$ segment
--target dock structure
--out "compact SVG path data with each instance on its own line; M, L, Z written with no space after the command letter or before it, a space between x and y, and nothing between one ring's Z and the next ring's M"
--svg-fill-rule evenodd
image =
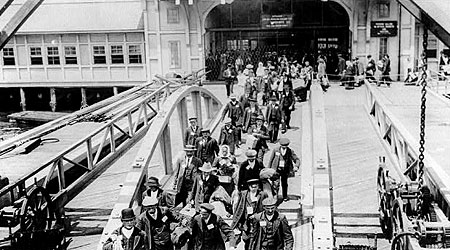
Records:
M7 116L10 120L11 121L17 122L32 123L36 123L41 124L55 120L64 116L68 114L66 113L61 112L39 111L21 111L23 112L14 113Z

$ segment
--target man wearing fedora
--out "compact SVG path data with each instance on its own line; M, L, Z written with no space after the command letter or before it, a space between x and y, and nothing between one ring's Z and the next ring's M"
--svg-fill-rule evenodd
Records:
M188 119L190 124L187 128L186 127L184 138L184 146L189 145L195 145L196 139L201 136L201 128L198 126L197 121L197 117L193 116Z
M229 147L230 151L231 154L234 155L236 146L237 147L239 147L240 142L239 138L240 136L240 132L232 123L230 118L226 118L224 121L224 125L221 129L219 139L219 145L226 145Z
M265 116L267 120L269 136L272 143L275 143L277 139L279 130L280 123L282 119L281 108L280 108L276 97L272 96L270 100L271 100L271 102L267 107Z
M147 240L148 239L145 233L135 226L136 222L136 218L134 212L131 208L126 208L121 211L121 216L122 226L113 231L110 236L103 245L103 250L114 250L118 249L129 250L149 250Z
M241 191L248 190L248 188L247 181L251 179L259 179L259 175L261 170L264 168L263 163L256 159L257 152L256 151L251 149L246 152L247 160L241 163L240 170L239 168L238 186L238 190Z
M250 231L249 250L293 250L293 235L291 229L285 216L277 211L277 201L273 198L267 198L262 201L263 208L263 212L256 214L251 218L250 227L251 227Z
M193 217L191 224L192 228L192 237L189 243L189 249L194 250L225 250L225 243L222 234L226 237L229 242L228 250L234 250L236 245L236 241L234 232L231 228L220 216L213 213L214 206L208 203L200 203L200 209L199 214Z
M159 207L157 198L148 196L144 198L142 204L143 208L143 212L138 216L137 221L136 227L145 232L148 238L147 243L148 244L147 249L156 250L168 250L173 249L173 245L171 241L171 232L170 223L178 223L182 221L173 215L171 211L167 208ZM183 224L188 224L185 220Z
M163 207L167 207L171 208L174 207L174 198L170 197L168 193L162 189L160 184L158 178L154 177L155 176L150 176L145 184L146 188L148 189L143 192L142 196L143 200L146 196L155 197L157 198L159 202L159 206Z
M269 133L268 135L268 130L264 125L264 117L263 115L259 115L256 120L256 125L252 126L250 132L251 135L256 138L256 142L255 140L251 148L254 149L257 153L257 157L262 163L263 161L264 155L266 151L268 148L267 142L270 138Z
M240 121L241 117L242 117L244 112L243 107L240 102L236 99L236 95L234 94L233 93L230 97L230 102L228 102L225 108L223 113L222 120L228 115L228 116L231 120L232 124L236 126Z
M260 179L251 179L247 181L248 186L248 190L245 190L239 193L238 201L233 205L233 220L231 226L232 229L238 228L242 234L242 238L245 244L244 249L248 249L249 237L250 231L249 218L254 214L258 213L263 212L262 201L269 196L264 192L259 189L260 183Z
M293 175L295 170L297 170L300 165L300 159L290 147L289 148L290 140L286 138L281 138L279 142L279 146L273 149L271 155L269 159L269 167L277 171L281 178L281 183L283 198L286 202L288 199L288 177Z
M184 151L186 153L176 160L176 173L174 183L174 188L177 192L175 202L175 206L181 203L183 204L183 208L188 203L187 199L189 193L192 189L194 182L196 176L200 174L198 169L202 166L202 161L198 158L194 156L196 150L195 146L191 145L186 145Z
M196 211L199 211L199 205L202 203L207 203L210 201L210 197L220 184L217 176L211 173L212 171L217 170L212 167L211 163L207 162L198 169L201 171L201 175L197 175L194 181L193 188L189 194L188 199L193 206L195 207Z
M285 86L283 90L280 95L280 104L282 111L283 130L290 129L291 112L294 110L295 101L295 97L291 87L287 87Z
M232 65L228 63L227 68L223 73L223 77L225 80L225 85L226 89L227 97L229 97L232 91L232 86L236 78L236 73L232 67Z
M250 106L245 109L243 119L243 132L246 133L250 133L249 131L253 125L256 125L256 120L259 115L263 115L261 110L258 105L255 98L249 98L249 102Z
M196 146L197 148L197 157L202 160L203 163L207 162L212 163L214 160L219 151L219 147L217 141L213 138L210 135L210 130L208 129L202 129L201 133L202 137L197 138Z

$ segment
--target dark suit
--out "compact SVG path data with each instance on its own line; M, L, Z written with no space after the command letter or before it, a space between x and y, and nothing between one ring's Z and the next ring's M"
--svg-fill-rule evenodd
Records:
M188 199L189 201L193 200L196 211L199 211L199 205L202 203L209 203L210 198L212 194L220 184L219 181L218 177L215 175L211 174L208 179L205 182L199 174L195 179L194 184L192 190L189 194Z
M280 123L282 119L281 109L279 105L268 104L266 112L266 119L268 124L269 136L272 143L273 143L277 140L279 128Z
M289 128L290 127L291 113L293 106L295 102L294 94L292 90L287 90L289 91L283 91L281 94L280 107L281 105L282 111L282 115L284 122L284 124L283 125Z
M186 204L189 192L191 191L196 177L199 173L198 168L202 166L202 161L198 158L193 155L188 166L186 164L187 159L186 155L184 155L178 159L175 165L176 167L175 183L174 184L177 191L175 206L182 202L184 206Z
M270 139L268 132L268 129L263 125L262 124L259 128L256 125L252 126L249 132L250 134L254 133L258 133L256 143L255 142L252 146L252 150L253 149L257 151L257 157L262 163L263 161L265 152L268 149L267 140Z
M214 138L210 137L205 142L202 137L198 137L197 140L196 144L197 150L197 158L201 159L204 164L206 162L213 163L214 160L219 151L219 147L217 142Z
M231 125L227 127L229 128L225 127L228 125L224 125L221 129L219 140L219 145L228 145L230 150L230 153L234 155L236 145L238 145L240 132L235 126Z
M266 217L265 212L259 213L254 216L251 222L251 230L250 237L249 250L258 250L262 249L269 250L292 250L294 241L291 229L285 216L277 211L275 211L272 219L268 220ZM264 224L260 223L263 222Z
M277 146L279 147L274 148L269 159L269 167L275 170L280 174L283 198L287 198L288 180L289 175L294 172L294 167L293 163L294 161L297 167L300 165L300 160L293 150L291 148L287 147L284 155L281 154L281 146ZM283 162L284 166L280 166L280 162Z
M194 129L190 126L189 125L186 129L184 137L184 145L195 145L196 140L199 136L200 137L201 128L198 126Z
M197 215L193 218L191 223L192 227L192 238L189 242L189 249L196 250L225 250L225 243L222 237L222 234L226 236L230 243L230 246L234 247L236 246L236 242L234 233L230 226L219 216L213 213L212 212L208 221L208 222L202 219L201 215Z
M145 232L148 237L148 249L155 250L160 250L173 249L173 245L170 237L171 233L170 226L171 223L178 223L179 219L174 217L174 216L170 210L166 208L157 208L157 214L156 219L152 218L150 214L146 210L140 215L138 216L137 221L136 227Z
M121 243L123 249L126 250L148 250L147 245L148 245L147 241L147 237L145 233L137 228L138 227L134 227L133 233L132 233L130 238L128 240L124 234L123 236L122 230L123 226L122 226L112 232L112 235L121 236L122 236L122 239ZM114 248L114 243L110 237L104 244L103 246L103 250L113 250Z
M243 113L244 110L240 102L237 101L235 102L230 101L226 106L222 118L224 118L227 114L228 112L228 116L231 120L232 124L236 126L237 123L240 123L244 112Z
M261 171L264 167L262 162L256 159L255 158L255 163L252 169L246 169L249 165L249 161L247 160L241 163L240 169L239 170L238 189L239 191L248 190L248 186L247 181L251 179L260 179L259 175Z
M256 124L256 118L260 115L262 115L262 113L261 109L257 106L255 106L255 110L254 111L249 107L245 109L243 119L243 127L244 133L248 133L251 128L251 126Z

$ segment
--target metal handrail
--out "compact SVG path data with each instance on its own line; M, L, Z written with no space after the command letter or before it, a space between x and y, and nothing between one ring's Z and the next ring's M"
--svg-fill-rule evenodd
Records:
M47 175L47 179L51 177L56 167L63 168L62 164L58 163L63 160L64 156L76 150L81 144L87 144L88 162L89 169L94 169L101 161L97 161L100 154L107 139L109 134L109 140L114 144L113 139L114 135L110 132L116 125L116 123L124 117L128 117L129 131L133 131L127 136L132 137L134 133L136 133L137 126L142 112L147 116L146 111L142 111L141 107L147 108L145 106L156 97L157 100L161 97L157 96L165 92L165 97L170 93L166 93L168 91L170 92L170 83L166 83L149 95L144 99L126 110L123 111L116 116L110 121L101 127L92 132L88 135L81 139L70 147L59 153L48 161L22 177L13 183L6 186L0 190L0 197L12 192L16 188L22 188L26 181L53 163L52 171ZM97 149L97 154L95 159L92 154L95 146L93 148L92 141L93 137L101 133L103 131L105 131L105 135L100 143L100 145ZM133 124L131 114L139 109L141 109L136 121L136 126L132 128ZM64 183L64 180L59 179L64 177L58 175L59 183ZM145 117L144 122L148 126L148 117ZM111 152L115 151L115 145L112 145ZM60 191L65 188L60 186ZM14 200L13 194L11 199ZM63 169L58 169L63 171Z
M430 89L431 90L438 94L447 94L448 92L448 88L450 80L450 77L440 72L432 70L427 70L430 72L430 76L431 80L432 81L428 82L428 86ZM438 79L440 78L443 78L444 88L444 93L441 92L440 83L443 81ZM433 78L432 76L437 76ZM435 83L437 84L432 84Z

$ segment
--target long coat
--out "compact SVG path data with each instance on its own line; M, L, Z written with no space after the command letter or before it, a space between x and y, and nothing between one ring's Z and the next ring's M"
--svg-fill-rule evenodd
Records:
M172 245L170 236L171 234L170 223L176 223L180 221L179 219L175 217L169 209L165 208L157 208L157 215L156 220L161 226L156 234L152 234L152 223L149 217L151 217L146 210L138 216L137 220L136 227L145 232L148 238L147 242L148 246L148 249L166 249Z
M234 233L230 226L219 216L213 213L209 216L211 216L207 224L201 217L201 215L196 215L192 220L192 239L189 243L189 250L204 250L203 246L208 247L208 250L225 250L225 244L221 232L226 236L230 243L230 246L235 247L236 245L236 241ZM208 240L205 236L208 231L211 236Z
M275 211L273 217L271 221L275 232L275 243L277 250L292 250L294 241L291 229L285 216ZM260 221L264 221L268 222L265 215L265 212L261 212L263 213L256 214L251 221L251 230L250 237L249 250L260 250L263 240L263 234L266 230L261 226Z
M193 188L190 192L188 198L189 201L193 200L196 211L199 211L199 206L201 203L208 202L212 194L220 184L219 181L218 177L215 175L211 174L208 179L207 181L203 181L201 176L199 175L196 177L194 183Z
M241 120L242 115L243 117L243 112L244 110L240 102L239 101L233 102L231 101L227 103L225 108L224 110L223 117L222 117L223 119L228 112L228 117L234 122L239 123Z
M201 136L200 133L202 129L202 128L198 126L197 125L195 129L190 126L188 126L185 131L184 138L184 145L195 145L196 139Z
M122 236L121 244L124 250L149 250L147 241L147 237L144 231L139 230L136 226L135 226L132 234L130 238L128 239L123 235L122 230L123 226L122 226L112 232L112 235L121 236ZM113 240L110 238L104 243L103 248L103 250L113 250L114 248L114 244Z
M254 150L258 151L262 149L264 149L262 150L268 149L267 140L271 139L270 138L268 134L268 130L264 125L260 125L262 126L258 129L256 126L252 126L249 130L249 133L258 133L259 135L255 144L253 145L252 145Z
M243 126L244 132L248 132L252 124L252 120L255 124L256 123L256 119L259 115L263 115L262 111L261 110L258 106L255 106L255 110L254 111L249 107L245 109L243 119Z
M212 163L219 152L219 147L217 142L214 138L210 137L208 139L205 144L202 137L198 137L197 140L196 144L197 148L197 158L201 159L203 163L207 162ZM206 159L202 159L202 150L206 147Z
M254 169L247 169L247 166L249 166L249 164L248 160L242 162L239 170L238 185L238 190L242 191L248 189L248 186L247 181L251 179L257 179L261 178L259 176L260 172L264 167L262 162L256 159L255 160L255 164L253 168Z
M286 152L284 156L285 164L284 168L287 173L291 173L295 170L292 168L294 167L293 163L294 161L297 167L300 165L300 160L299 158L291 148L287 147ZM269 159L269 167L277 171L281 157L283 157L281 154L281 146L277 146L277 147L273 149Z
M240 132L235 126L231 125L227 128L225 124L221 129L219 139L219 145L228 145L230 150L230 153L234 155L236 145L238 144L239 140L239 134Z
M269 125L268 130L269 128L269 131L273 130L273 126L275 126L281 123L282 116L281 112L281 108L279 105L275 105L275 107L274 108L272 104L270 104L267 106L266 113L266 119Z
M193 155L190 163L189 166L186 166L186 156L184 153L183 156L177 159L176 164L175 163L176 169L175 182L174 184L178 193L180 193L182 188L188 188L187 192L188 190L189 192L192 188L195 178L199 173L199 172L198 168L202 166L202 161L198 158L194 156Z
M239 222L246 221L247 221L247 205L252 203L251 199L250 198L250 194L248 190L244 190L246 191L242 191L239 195L239 198L235 206L234 205L233 220L231 225L232 229L234 229L238 226ZM258 191L257 195L258 199L257 200L255 208L254 206L253 214L259 213L263 211L262 200L263 200L268 197L267 193L266 193L262 191Z

